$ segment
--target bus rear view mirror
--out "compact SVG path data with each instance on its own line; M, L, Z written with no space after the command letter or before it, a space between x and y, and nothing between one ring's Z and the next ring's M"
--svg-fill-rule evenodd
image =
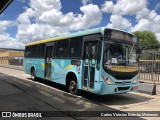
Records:
M138 49L136 50L138 50L138 54L141 54L142 52L140 47L138 45Z
M140 46L137 46L136 49L137 54L141 54L142 52Z

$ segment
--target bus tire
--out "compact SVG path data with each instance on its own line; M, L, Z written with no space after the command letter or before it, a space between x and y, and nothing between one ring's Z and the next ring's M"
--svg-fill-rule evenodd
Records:
M70 82L68 88L70 93L73 94L78 94L79 91L77 85L77 81L75 80L70 80Z
M37 77L36 78L36 73L34 68L32 68L31 71L31 79L34 81L36 81Z

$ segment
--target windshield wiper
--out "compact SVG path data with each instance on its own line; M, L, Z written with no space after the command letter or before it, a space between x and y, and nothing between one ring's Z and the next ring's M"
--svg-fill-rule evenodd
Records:
M131 55L132 55L134 47L135 47L135 43L134 45L133 43L132 48L130 52L129 57L129 59Z
M128 66L129 65L129 61L134 49L135 45L136 44L133 44L130 52L128 58L128 62L126 62L126 66Z

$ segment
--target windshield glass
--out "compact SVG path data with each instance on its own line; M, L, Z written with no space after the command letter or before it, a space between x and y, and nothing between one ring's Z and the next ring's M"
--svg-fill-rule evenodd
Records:
M105 66L110 65L114 65L129 66L137 66L137 57L135 47L134 45L125 44L115 41L106 41L104 45L104 64Z

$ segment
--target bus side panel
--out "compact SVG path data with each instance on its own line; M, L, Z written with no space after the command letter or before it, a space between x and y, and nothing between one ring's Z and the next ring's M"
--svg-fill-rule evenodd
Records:
M24 71L28 74L30 75L31 74L31 70L32 66L35 68L36 72L36 76L40 78L44 78L44 59L40 59L30 58L25 58L24 61L23 68L24 66Z
M78 81L78 89L82 89L82 86L83 86L83 75L84 74L83 71L84 71L84 61L83 60L80 60L81 63L81 65L80 65L80 69L77 71L77 68L76 68L76 71L77 71L77 81ZM77 66L76 67L77 67Z
M30 75L31 73L31 67L32 67L31 63L31 59L29 58L24 58L23 64L23 68L25 72L26 73Z
M34 61L36 61L34 65L35 65L36 69L36 76L40 78L44 78L44 72L45 64L44 59L37 59Z
M99 93L101 89L100 76L100 70L95 69L97 70L95 70L95 74L94 87L94 91L95 93Z
M78 75L78 71L75 69L77 69L77 65L71 65L71 60L67 60L63 59L65 60L61 59L63 60L58 59L54 59L52 62L52 71L51 69L52 73L52 81L57 82L55 83L59 83L65 85L66 85L66 77L68 72L72 72L75 73L76 77L77 75L77 81L79 81L79 77L82 75Z

